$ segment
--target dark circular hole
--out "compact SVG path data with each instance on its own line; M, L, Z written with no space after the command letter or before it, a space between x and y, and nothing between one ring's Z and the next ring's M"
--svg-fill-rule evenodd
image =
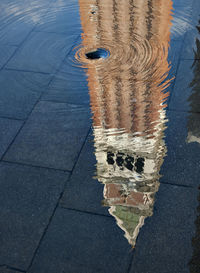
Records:
M96 50L92 51L89 52L85 54L88 59L98 59L102 58L104 59L110 56L110 54L108 50L101 48L97 48Z

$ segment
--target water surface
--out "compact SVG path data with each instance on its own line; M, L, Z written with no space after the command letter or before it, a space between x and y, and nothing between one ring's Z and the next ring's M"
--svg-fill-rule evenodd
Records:
M94 144L97 163L96 167L98 181L104 184L104 196L103 205L109 207L109 213L115 218L118 225L124 232L129 243L134 246L140 229L143 225L146 218L152 215L156 193L159 189L160 168L166 153L166 146L164 140L164 131L166 127L166 101L169 95L168 90L171 80L169 76L170 64L168 60L168 52L170 44L170 32L172 17L172 1L161 1L157 2L147 1L129 1L123 4L119 1L80 1L80 15L82 27L81 43L75 50L76 64L80 64L86 69L93 123ZM100 49L106 49L110 54L107 58L88 58Z

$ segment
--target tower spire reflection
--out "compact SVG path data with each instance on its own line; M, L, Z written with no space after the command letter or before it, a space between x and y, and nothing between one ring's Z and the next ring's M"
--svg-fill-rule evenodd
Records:
M93 120L93 126L95 153L97 161L97 179L104 184L104 205L109 206L109 213L114 216L119 227L125 232L125 236L130 244L134 246L140 229L146 217L151 216L153 212L154 196L159 188L159 172L166 150L163 138L165 126L165 109L168 95L165 91L171 82L167 78L170 67L167 59L170 36L172 1L158 0L145 1L139 0L124 1L102 0L79 0L81 21L83 30L82 37L82 42L76 55L77 58L87 70L88 82ZM99 48L104 48L111 53L108 58L88 59L89 52L93 52Z

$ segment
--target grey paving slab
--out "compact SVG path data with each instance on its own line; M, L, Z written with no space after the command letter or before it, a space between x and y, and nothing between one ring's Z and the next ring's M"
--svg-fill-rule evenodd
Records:
M116 225L114 220L112 218L76 212L64 209L58 209L54 218L41 245L29 273L59 273L63 272L72 273L92 273L96 272L108 273L112 272L119 273L123 273L127 272L131 256L131 248L126 241L122 233Z
M14 162L26 163L40 166L66 170L71 170L75 164L76 160L90 127L90 120L89 109L86 107L61 103L43 102L38 103L30 117L5 156L5 159Z
M0 43L6 45L14 45L19 46L25 39L32 30L34 26L34 24L32 23L26 23L17 19L12 18L12 16L11 15L9 19L9 17L4 19L4 20L1 19L0 38ZM5 15L1 14L1 18Z
M19 130L22 125L22 121L8 119L2 118L0 118L0 158L1 158L7 149L11 142L12 142Z
M12 46L0 45L0 69L4 66L9 59L15 51L16 49L16 47Z
M191 26L187 32L184 43L184 49L181 56L182 59L200 59L200 51L199 53L200 47L199 45L200 43L200 5L198 0L194 0L193 3L192 11L192 15Z
M180 6L178 7L184 6L188 7L189 5L191 7L193 2L195 1L193 0L173 0L173 6Z
M165 133L166 137L165 140L167 148L167 155L162 166L161 171L162 177L160 182L182 185L197 187L199 184L200 152L200 115L191 113L168 112L168 118L169 120L168 127Z
M94 146L92 134L90 134L83 148L78 161L71 177L68 184L67 184L62 198L60 204L62 207L75 209L85 211L96 213L104 215L109 215L108 211L109 207L102 207L103 193L103 185L95 179L93 178L96 173L96 160L94 152Z
M173 91L169 105L169 109L177 111L186 111L199 112L199 93L198 91L200 87L200 78L199 74L200 66L200 61L198 60L195 61L191 60L182 60L180 62L175 81L175 83Z
M195 226L194 222L197 214L196 209L198 204L197 199L198 190L196 189L179 187L168 185L161 185L157 197L153 216L146 219L146 221L140 232L135 249L132 267L129 273L167 273L171 272L176 273L189 273L188 264L193 255L193 251L191 241L195 233Z
M183 50L181 55L181 59L184 60L189 60L200 59L200 51L199 53L200 47L200 32L199 34L200 29L199 27L199 31L198 29L198 25L200 27L200 24L197 22L188 32L187 30L186 36L184 42Z
M196 230L195 235L192 240L193 253L192 258L190 261L189 265L190 269L190 273L199 273L200 271L200 261L199 257L200 249L200 243L199 245L200 239L200 190L199 193L199 198L198 196L199 205L197 209L197 213L198 213L195 223L196 227Z
M170 69L169 74L167 78L171 80L171 83L169 87L168 86L169 94L172 95L172 91L174 86L176 76L176 72L177 72L180 55L181 49L182 51L182 46L183 42L180 40L171 40L169 45L168 60Z
M16 1L6 0L2 0L0 4L0 43L16 45L20 45L32 30L37 23L43 15L47 12L50 1L40 1L36 0L32 1L28 0Z
M59 33L63 33L67 35L72 34L72 33L77 34L77 35L81 33L81 27L79 11L79 2L77 0L73 1L55 1L47 13L38 24L35 30L38 31L52 32Z
M38 73L23 72L15 71L2 70L0 73L0 116L12 118L22 119L26 119L28 115L39 98L41 94L45 91L49 82L52 76Z
M65 102L75 104L84 104L89 105L90 97L89 99L89 94L86 77L86 72L80 68L78 68L74 66L69 65L69 64L64 62L64 64L61 69L60 71L54 78L46 92L43 94L42 99L43 100L62 102Z
M42 100L46 100L55 101L65 102L77 104L85 104L89 105L90 100L89 95L87 77L87 70L82 68L81 65L77 61L75 57L77 50L76 48L80 45L81 41L80 36L74 43L72 49L64 61L60 68L58 72L52 81L47 91L42 97Z
M6 45L12 45L19 46L26 38L32 30L34 26L35 25L33 25L29 23L25 24L24 22L19 21L15 21L12 23L8 23L10 24L5 23L5 26L0 29L0 43Z
M68 36L62 34L52 33L36 32L32 32L28 39L26 41L20 48L14 56L8 63L6 67L8 68L25 70L39 72L52 73L56 72L56 71L73 45L73 43L77 36L75 35Z
M172 18L171 35L171 39L178 40L183 40L186 33L191 27L192 29L192 7L188 5L182 5L180 6L174 6L172 12Z
M192 11L192 24L195 25L197 25L195 24L199 21L200 17L200 8L199 1L197 0L193 0Z
M0 264L8 264L9 266L26 270L29 265L43 233L49 222L51 216L63 189L64 184L69 176L66 173L38 168L28 167L11 164L0 163L0 183L1 187L0 200L1 211L0 212Z

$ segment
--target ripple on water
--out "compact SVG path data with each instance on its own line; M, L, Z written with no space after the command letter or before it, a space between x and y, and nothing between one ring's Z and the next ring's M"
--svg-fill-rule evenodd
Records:
M166 73L166 69L163 71L159 66L161 59L164 63L168 56L165 50L166 44L159 44L153 41L144 40L144 38L136 34L134 34L130 43L129 44L121 42L115 43L112 41L104 40L99 43L93 45L85 46L81 44L73 49L75 53L71 59L72 65L80 66L84 68L92 68L95 64L95 67L104 70L104 76L118 72L120 67L120 71L127 71L131 69L135 69L135 74L141 73L142 75L141 81L153 80L148 78L151 75L155 77L161 77ZM101 58L97 60L92 60L87 58L86 54L97 49L98 48L104 48L111 53L108 59Z

